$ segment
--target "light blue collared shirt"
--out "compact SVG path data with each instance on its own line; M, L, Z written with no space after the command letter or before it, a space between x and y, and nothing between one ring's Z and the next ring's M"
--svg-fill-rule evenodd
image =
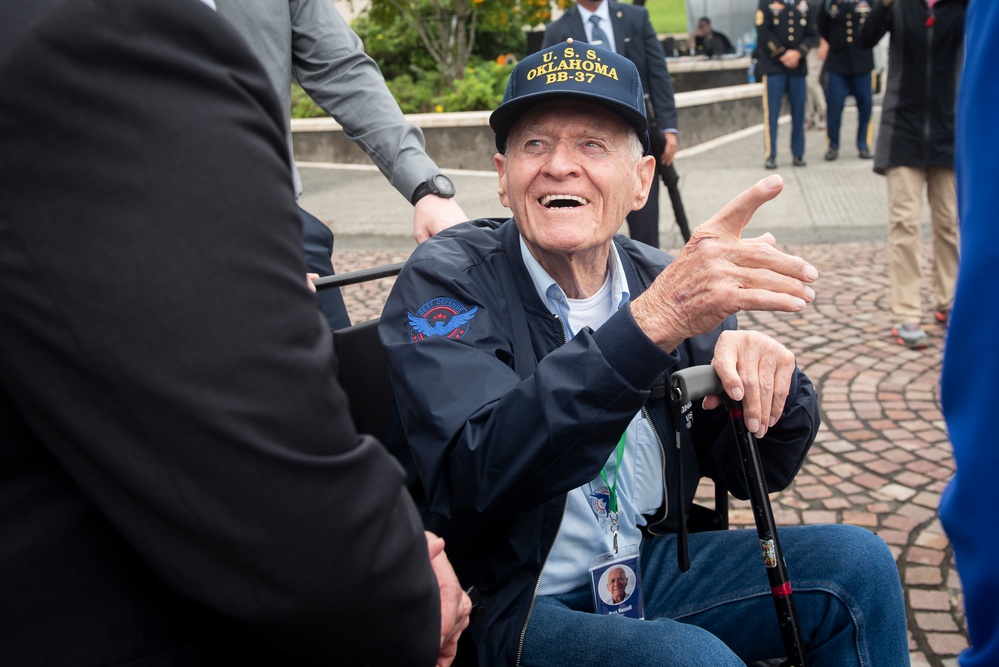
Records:
M597 507L608 486L598 474L595 479L568 493L566 511L555 542L542 571L538 595L550 595L564 593L589 583L589 559L612 550L611 522L606 507ZM620 470L616 470L616 450L611 453L604 470L611 485L616 479L618 499L619 548L629 545L639 545L642 537L639 527L647 524L643 514L651 514L663 504L662 454L659 443L643 412L639 411L626 429L626 442ZM532 255L521 237L520 245L525 265L538 294L553 314L560 317L569 340L575 335L570 326L570 307L564 292ZM612 242L608 263L611 276L612 301L619 309L630 300L622 262L616 247Z

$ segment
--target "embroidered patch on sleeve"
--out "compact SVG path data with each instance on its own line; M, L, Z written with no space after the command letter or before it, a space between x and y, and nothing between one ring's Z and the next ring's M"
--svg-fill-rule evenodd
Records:
M478 307L474 307L470 310L456 300L448 297L438 297L426 302L417 312L415 316L407 311L407 317L412 331L411 334L413 342L422 340L435 336L440 336L456 340L462 338L466 333L470 323L477 313Z

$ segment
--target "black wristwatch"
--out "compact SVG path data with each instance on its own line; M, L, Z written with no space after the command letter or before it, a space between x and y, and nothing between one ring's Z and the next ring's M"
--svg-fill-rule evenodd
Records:
M421 199L427 195L432 194L444 198L450 198L455 196L455 187L451 180L443 174L437 174L417 186L412 195L411 202L414 206Z

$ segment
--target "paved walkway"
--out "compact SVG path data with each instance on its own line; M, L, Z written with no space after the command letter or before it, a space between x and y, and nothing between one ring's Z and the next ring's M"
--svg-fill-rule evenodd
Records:
M916 353L895 345L888 334L886 253L884 240L887 211L883 179L871 173L870 162L858 160L847 139L855 130L855 115L847 114L838 162L823 163L824 140L820 132L808 132L807 168L790 168L787 126L781 126L779 164L787 186L780 197L760 211L749 232L773 231L785 249L808 259L821 273L815 302L801 314L745 313L741 326L766 331L787 344L819 390L823 423L816 444L793 486L773 498L778 525L842 522L868 527L884 538L895 554L906 595L912 666L957 666L956 656L967 644L962 598L950 548L937 518L937 501L953 470L950 445L939 408L939 376L944 330L927 320L930 348ZM406 239L412 211L376 172L312 167L302 170L308 194L301 202L337 229L337 267L339 272L406 259L413 245ZM678 160L682 191L692 225L707 218L735 194L768 173L762 167L762 134L757 130L725 144L685 152ZM495 200L495 175L456 173L463 209L473 215L504 215ZM377 316L391 283L390 279L344 289L345 298L355 322ZM676 248L680 245L667 204L663 212L663 247ZM733 501L731 518L734 526L751 527L754 521L746 503ZM931 313L927 284L924 295L925 311Z

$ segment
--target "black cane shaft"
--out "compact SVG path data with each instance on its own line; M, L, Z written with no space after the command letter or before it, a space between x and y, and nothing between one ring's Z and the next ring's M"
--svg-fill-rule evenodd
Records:
M781 548L755 436L746 429L740 402L733 401L726 396L722 384L711 366L705 365L687 368L673 373L671 383L678 401L683 402L699 400L709 395L722 395L731 413L750 496L759 538L787 658L781 667L807 667L808 663L804 650L804 643Z
M787 658L781 667L807 667L804 644L792 595L792 591L786 568L755 437L745 426L741 404L726 400L733 419L760 542Z

